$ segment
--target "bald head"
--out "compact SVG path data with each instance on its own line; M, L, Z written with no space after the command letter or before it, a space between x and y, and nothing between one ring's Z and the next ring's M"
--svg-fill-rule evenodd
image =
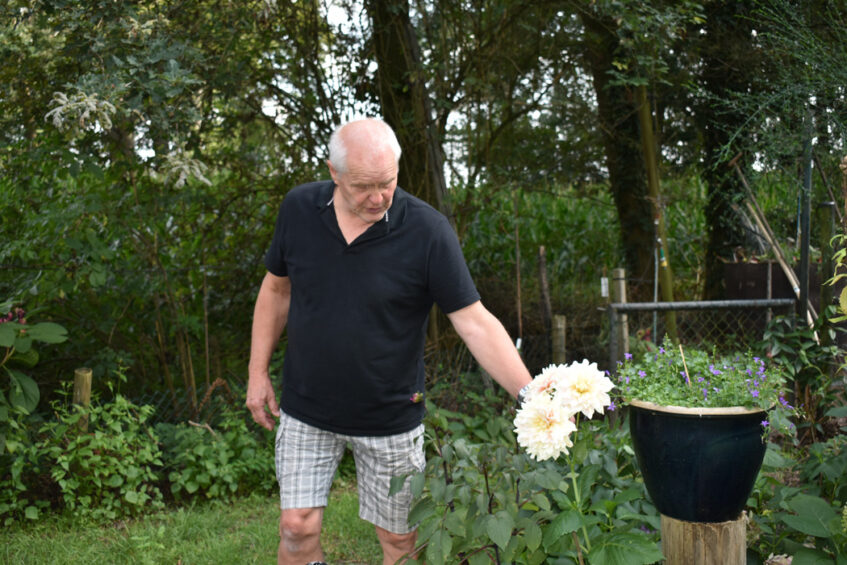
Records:
M382 120L377 118L367 118L349 122L338 127L331 136L329 144L329 162L336 171L343 173L348 171L348 157L349 153L363 154L367 153L378 154L389 151L393 154L395 162L399 167L399 161L401 154L401 148L394 132L390 126Z

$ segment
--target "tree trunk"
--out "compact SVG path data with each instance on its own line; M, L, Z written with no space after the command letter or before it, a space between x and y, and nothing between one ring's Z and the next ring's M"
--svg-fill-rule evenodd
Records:
M611 189L618 215L627 270L633 278L629 293L636 301L650 298L652 294L653 264L653 252L655 237L652 206L648 198L644 162L641 152L639 125L631 91L624 86L610 84L612 65L619 42L615 33L616 25L611 18L601 18L582 10L580 14L585 28L586 46L585 52L591 70L598 107L598 118L602 135Z
M733 210L733 204L743 197L743 187L738 176L733 169L727 166L727 159L734 156L725 152L733 131L748 119L737 108L717 107L714 97L725 101L734 92L746 92L750 86L749 73L744 69L760 69L750 59L753 48L750 43L751 21L744 17L742 3L721 1L710 4L706 16L706 30L702 50L703 67L702 78L706 91L712 95L702 102L696 114L696 120L702 133L704 142L704 168L702 176L707 186L708 198L705 214L708 236L705 265L703 299L720 299L725 297L723 274L723 263L732 259L737 248L745 246L744 223ZM741 139L748 137L742 132ZM743 161L738 164L743 167Z
M372 22L375 57L378 64L377 83L384 118L396 131L403 153L399 174L399 185L411 193L428 202L450 217L446 193L442 149L432 117L432 110L427 90L418 40L409 16L409 6L407 0L367 0L366 6Z

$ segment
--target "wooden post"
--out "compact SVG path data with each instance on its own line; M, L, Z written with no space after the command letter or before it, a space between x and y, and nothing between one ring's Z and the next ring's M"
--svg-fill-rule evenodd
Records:
M732 521L713 523L688 522L661 515L661 527L662 549L665 559L665 565L746 565L746 525L744 513L737 519Z
M566 363L566 316L562 315L555 315L553 322L553 364L562 364Z
M73 396L73 403L81 406L85 409L89 408L91 395L92 375L92 370L89 368L79 368L75 370ZM83 431L88 431L88 415L86 412L79 422L80 429Z
M618 316L617 332L616 336L617 348L615 361L622 361L625 353L629 351L628 320L627 314L622 314ZM626 273L625 269L618 268L613 270L612 276L613 280L612 291L612 301L615 303L627 303L626 290Z

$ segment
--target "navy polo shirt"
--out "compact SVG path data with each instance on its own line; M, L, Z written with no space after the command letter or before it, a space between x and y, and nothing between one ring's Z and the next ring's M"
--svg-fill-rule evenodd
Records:
M291 300L287 323L288 343L283 366L281 409L291 416L316 427L341 434L379 436L406 432L416 427L423 419L424 405L414 397L424 392L423 352L428 315L434 302L446 313L456 311L481 299L468 271L456 234L445 217L429 205L397 187L391 207L384 216L348 246L339 228L332 200L335 185L331 180L300 185L286 195L280 207L273 239L265 260L269 273L290 278Z

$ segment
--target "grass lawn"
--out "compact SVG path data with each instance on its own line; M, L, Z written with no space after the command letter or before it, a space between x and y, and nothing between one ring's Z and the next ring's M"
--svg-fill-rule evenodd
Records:
M278 541L278 502L273 492L228 503L213 502L157 513L135 520L96 525L76 521L71 517L50 517L35 524L3 528L0 532L0 563L12 565L117 564L165 564L182 565L275 564ZM382 554L372 525L359 519L355 483L337 479L325 514L322 543L328 560L332 565L381 565Z

